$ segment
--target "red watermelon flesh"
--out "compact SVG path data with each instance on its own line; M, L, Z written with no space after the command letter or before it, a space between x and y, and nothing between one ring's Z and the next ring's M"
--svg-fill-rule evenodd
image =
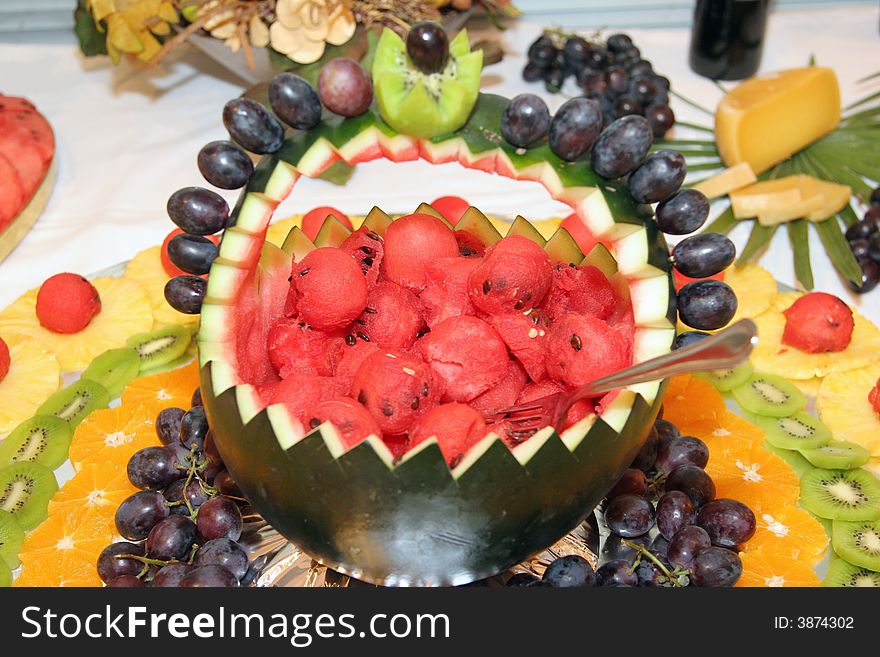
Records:
M546 378L543 382L530 382L525 386L517 399L515 403L519 404L531 401L563 391L565 389L557 382Z
M0 113L9 112L15 112L26 111L37 112L36 108L32 102L23 97L0 95Z
M26 199L21 181L17 170L6 157L0 154L0 231L8 225L19 212L25 204Z
M484 256L486 249L485 244L478 238L470 232L462 230L456 230L455 235L458 245L460 255L465 257L478 256Z
M368 288L372 288L377 283L384 254L384 244L382 238L376 233L365 226L361 226L358 230L349 235L338 248L354 258L366 278Z
M614 310L615 298L611 285L601 270L590 265L580 267L557 265L553 271L552 284L544 303L544 307L552 320L568 312L591 315L600 319L607 319Z
M323 330L330 330L342 328L361 315L366 305L367 297L367 285L359 266L350 256L338 248L324 247L310 252L298 263L293 266L290 289L295 298L296 314L312 327ZM293 305L289 294L286 306L287 311Z
M381 431L378 424L365 407L354 399L349 397L338 397L321 402L309 412L310 416L306 424L308 428L314 428L327 421L331 422L336 429L346 449L353 447L371 435L381 436Z
M342 351L338 362L336 366L334 374L343 390L350 392L354 378L363 361L369 356L375 353L379 353L380 349L374 344L357 339L353 344L346 344Z
M507 372L504 378L497 384L469 402L470 406L488 417L500 409L514 405L528 380L528 375L521 365L515 360L509 360L507 367Z
M515 358L522 364L532 381L540 381L545 378L547 372L545 363L546 353L546 337L548 326L540 320L540 315L527 316L517 312L488 316L487 320L501 337Z
M503 341L496 331L486 322L476 317L461 316L449 318L438 324L418 343L422 354L434 373L443 383L445 391L443 401L468 402L502 380L507 372L508 354Z
M25 194L28 199L33 195L48 169L54 150L54 138L44 119L34 112L0 112L0 151L18 171Z
M257 391L264 404L269 405L280 403L285 405L291 414L307 427L312 412L321 402L345 394L340 389L338 381L331 377L309 375L287 378L279 382L265 384L257 387Z
M438 258L454 257L459 254L458 245L453 232L443 221L432 215L417 213L400 218L393 222L386 231L384 245L385 253L382 263L382 270L388 279L415 292L421 291L425 286L427 264Z
M355 375L352 387L352 396L366 407L385 434L399 434L409 431L413 423L438 402L441 392L441 386L436 380L430 367L423 362L411 356L377 351L364 360Z
M501 239L488 249L482 263L469 275L468 288L471 301L481 311L492 314L496 314L532 308L539 305L550 288L553 268L545 251L532 241L520 236L509 236Z
M354 325L355 335L366 335L371 342L384 349L395 351L408 349L412 346L425 323L422 315L418 298L408 290L390 281L379 282L369 294L364 312Z
M568 386L577 387L620 370L630 364L631 360L632 343L621 332L614 330L605 322L592 316L567 313L558 319L549 330L547 337L547 353L546 362L548 375Z
M447 403L430 409L416 423L411 432L410 444L414 446L432 437L436 437L441 451L450 467L454 467L468 449L487 435L487 430L483 417L479 412L467 405L459 403Z
M345 344L341 334L333 334L314 330L303 324L283 318L268 331L267 342L269 359L281 378L306 374L324 376L332 376L337 362L341 359Z
M419 297L423 306L426 323L431 327L451 317L476 314L476 310L470 300L468 292L468 278L473 270L481 264L481 258L450 257L452 258L440 258L427 264L425 271L425 286Z

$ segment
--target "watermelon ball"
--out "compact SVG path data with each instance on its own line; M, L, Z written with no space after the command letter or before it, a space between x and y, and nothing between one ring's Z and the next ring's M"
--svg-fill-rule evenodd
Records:
M808 353L836 352L846 349L851 342L854 325L853 313L849 307L835 295L819 292L813 292L800 297L788 308L784 311L786 322L782 337L782 343Z
M334 375L338 381L340 386L346 393L350 392L353 381L358 369L365 359L369 356L380 351L379 347L371 342L367 342L357 339L352 345L349 337L349 342L343 343L346 345L342 351L341 356L335 368Z
M876 413L880 414L880 379L879 377L873 388L869 393L868 400L871 406ZM2 380L3 373L2 362L2 352L0 352L0 380ZM7 369L8 367L8 354L7 356Z
M266 405L283 404L294 418L303 423L305 431L309 431L308 420L312 417L308 414L322 402L344 394L338 381L332 377L309 375L303 375L288 378L278 382L257 386L257 391L260 398Z
M351 390L354 398L366 407L378 423L383 433L395 435L408 432L414 421L436 404L440 396L440 390L430 367L416 358L402 354L397 355L380 351L366 357L355 375Z
M68 334L76 333L84 329L101 310L101 300L97 290L88 280L78 274L68 273L61 273L48 278L39 289L36 302L36 314L42 326L53 332Z
M610 316L615 306L614 292L608 280L601 270L590 265L578 267L558 265L554 268L552 283L544 304L547 313L552 320L567 312L590 315L604 320Z
M378 281L381 263L384 257L384 244L382 238L366 226L361 226L358 230L347 237L339 247L342 251L350 255L359 265L366 279L368 288L372 289Z
M466 200L460 197L451 195L440 197L431 202L431 206L445 218L448 222L454 226L457 224L465 212L469 209L470 205Z
M549 324L543 320L543 315L539 313L533 313L527 316L517 312L512 312L499 315L489 316L488 321L501 337L515 358L521 363L531 380L540 381L546 377L546 335Z
M476 307L486 313L495 314L532 308L541 303L550 288L553 268L549 258L542 248L532 241L520 236L510 236L502 239L487 250L484 260L470 275L468 285L470 299Z
M483 416L479 412L467 405L458 403L447 403L435 407L426 412L416 423L411 431L410 442L412 447L432 437L436 437L440 450L450 467L455 467L469 448L486 436L488 432Z
M528 375L521 365L516 360L510 360L507 365L507 372L501 381L469 402L470 406L487 416L492 415L497 410L514 405L518 397L525 386L528 379Z
M423 309L426 322L430 328L450 317L464 315L476 315L476 309L470 300L468 292L468 279L471 273L481 262L481 258L471 258L454 257L450 258L439 258L427 264L425 270L425 286L419 296Z
M301 229L310 240L314 241L328 216L333 216L349 230L353 230L353 226L351 220L346 214L335 208L328 206L319 206L306 213L302 218L301 225Z
M468 402L502 380L507 372L508 354L504 342L495 330L487 322L475 317L462 316L450 318L438 324L420 340L419 345L422 355L444 387L443 401Z
M364 312L355 324L356 336L365 336L380 347L392 351L409 349L415 341L419 332L423 328L424 323L418 298L408 290L390 281L382 281L369 294Z
M355 319L363 312L367 301L367 284L356 261L338 248L322 247L308 253L299 264L294 265L292 275L292 287L295 287L297 300L296 307L299 316L312 327L321 330L341 328Z
M0 337L0 381L1 383L8 373L11 361L9 349L7 343Z
M622 332L616 331L605 322L592 316L566 313L555 322L548 333L546 362L548 374L553 378L569 386L580 386L625 368L631 361L631 345Z
M382 269L386 277L392 281L415 292L421 291L426 285L426 268L429 263L439 258L459 256L458 245L454 232L441 220L431 215L416 213L401 218L393 222L386 231L384 244L385 254L382 264Z
M335 363L341 358L341 352L345 347L342 336L313 330L307 326L288 320L282 320L270 328L267 338L268 355L271 363L281 378L304 374L324 376L333 376Z
M381 431L377 422L365 407L354 399L349 397L337 397L318 404L309 414L308 428L314 429L329 420L337 431L345 448L350 449L372 435L380 436Z

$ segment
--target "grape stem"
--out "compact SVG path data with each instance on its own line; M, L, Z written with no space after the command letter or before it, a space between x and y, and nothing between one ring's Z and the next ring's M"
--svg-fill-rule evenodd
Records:
M667 579L668 582L674 587L681 587L678 577L674 576L674 571L670 571L655 555L646 548L634 542L624 539L620 543L636 551L639 555L636 561L633 565L634 569L638 565L638 561L642 558L646 557L656 566Z

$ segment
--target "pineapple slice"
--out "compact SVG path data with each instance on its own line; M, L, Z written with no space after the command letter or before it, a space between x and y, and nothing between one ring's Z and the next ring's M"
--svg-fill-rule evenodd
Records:
M153 320L149 298L142 286L131 280L107 277L91 280L101 297L102 309L82 331L72 334L55 333L42 327L35 313L37 289L29 290L0 313L0 333L14 342L29 339L36 340L56 356L63 372L72 372L84 369L95 356L109 349L124 346L128 336L152 330Z
M823 380L821 377L813 377L808 379L794 380L790 381L809 398L816 398Z
M735 266L726 269L724 280L735 292L738 302L738 307L735 315L731 323L743 318L751 318L756 317L769 309L777 297L778 290L777 283L769 271L758 265L749 263L741 267Z
M61 369L57 359L38 342L25 339L14 343L14 338L10 338L10 367L7 374L0 383L0 398L3 402L0 406L0 441L7 436L18 424L32 416L38 407L61 386Z
M301 223L303 215L293 215L273 222L269 227L266 236L266 240L280 248L291 229L296 226L301 226Z
M795 292L786 292L778 294L771 308L755 318L760 339L752 354L751 360L756 369L791 379L801 380L822 377L835 372L847 372L876 362L880 347L880 330L853 308L854 328L850 345L844 351L810 354L780 343L786 319L782 313L803 293Z
M835 440L854 442L864 447L872 453L876 475L880 473L880 415L872 407L868 400L868 395L880 377L880 365L875 356L874 363L867 367L828 375L821 384L816 402L816 407L821 420L831 429Z
M199 317L178 312L169 305L164 296L164 287L170 277L162 265L160 254L161 246L156 246L144 250L135 255L126 266L124 278L136 282L147 292L152 313L156 326L174 324L195 324Z

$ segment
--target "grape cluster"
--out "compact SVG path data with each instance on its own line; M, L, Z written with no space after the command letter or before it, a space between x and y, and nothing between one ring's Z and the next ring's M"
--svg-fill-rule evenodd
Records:
M288 72L280 73L273 78L268 89L270 110L251 98L235 98L224 106L222 118L231 140L211 141L201 149L197 157L199 171L208 183L220 189L233 190L246 186L254 171L253 161L246 151L257 154L274 153L282 147L286 125L297 130L310 130L320 122L324 108L345 117L357 116L367 111L373 99L372 81L368 72L356 61L346 58L335 58L323 67L319 76L317 90L304 78ZM223 231L229 223L230 209L224 198L215 192L201 187L187 187L173 192L165 208L169 217L184 233L171 238L167 246L167 255L172 264L186 273L169 280L164 289L165 300L177 311L188 314L198 314L207 292L207 284L204 278L220 251L214 241L205 237Z
M132 456L127 466L128 479L139 491L126 498L117 509L115 520L117 529L125 541L113 543L103 550L97 562L98 574L108 587L237 587L248 582L254 573L250 571L248 555L239 542L244 522L238 502L244 502L240 492L224 466L213 440L198 390L195 391L192 409L165 408L156 417L155 428L162 445L143 448Z
M543 81L548 91L557 93L569 78L575 79L585 97L596 101L605 125L623 116L642 115L648 120L655 137L661 137L674 125L675 117L668 104L670 84L667 78L656 73L650 61L644 59L627 34L612 34L605 43L590 42L579 36L546 32L532 43L527 52L528 61L521 74L526 81Z
M592 586L658 586L669 587L694 586L718 587L735 585L743 570L737 549L752 537L756 528L756 515L745 505L733 499L716 499L714 482L704 469L709 457L707 446L697 438L683 435L668 421L658 418L637 458L611 490L604 503L603 520L609 533L600 549L600 566L594 571L587 559L577 555L568 555L552 561L540 579L530 573L518 573L507 580L507 586L544 586L567 587Z
M874 289L880 282L880 187L874 189L870 198L870 206L861 220L849 226L846 232L847 241L862 270L862 279L860 284L856 285L850 282L850 287L857 293L865 293Z

